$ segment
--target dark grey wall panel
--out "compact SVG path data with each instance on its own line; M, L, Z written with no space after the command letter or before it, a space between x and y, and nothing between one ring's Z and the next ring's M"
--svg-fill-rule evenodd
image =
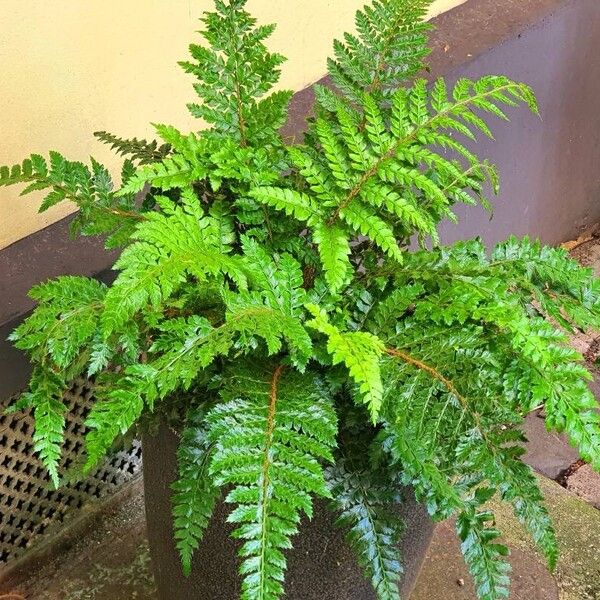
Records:
M443 73L451 82L460 77L475 78L488 73L503 74L531 85L539 98L541 120L522 109L510 110L511 123L493 122L495 141L481 140L476 152L498 164L501 177L501 192L495 204L495 212L492 220L482 211L467 207L459 208L460 221L458 225L447 224L441 229L444 242L480 234L488 243L495 243L511 234L540 237L544 242L554 244L576 237L581 230L600 220L600 18L600 2L596 0L549 1L472 0L459 9L439 18L433 74ZM450 59L443 59L444 49L467 58L464 64L449 65ZM490 31L496 24L505 36L492 47L488 48ZM460 29L474 27L473 32L463 31L465 38L458 37Z

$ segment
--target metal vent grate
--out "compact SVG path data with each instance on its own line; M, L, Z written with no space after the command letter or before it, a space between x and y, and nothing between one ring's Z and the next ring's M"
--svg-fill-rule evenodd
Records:
M58 490L52 490L47 473L33 452L33 420L29 412L10 415L1 414L4 408L0 406L0 567L22 555L27 549L33 546L50 527L58 525L89 501L109 495L141 470L141 445L136 441L129 450L116 453L100 467L84 480L68 484ZM63 397L68 410L63 452L62 467L67 470L83 455L84 421L91 407L93 392L89 382L78 379Z

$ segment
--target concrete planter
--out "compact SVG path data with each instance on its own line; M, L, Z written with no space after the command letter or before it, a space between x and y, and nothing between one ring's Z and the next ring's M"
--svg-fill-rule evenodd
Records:
M163 425L156 436L145 436L142 441L143 450L146 515L153 569L161 600L239 600L237 544L228 537L231 528L225 521L228 507L220 505L195 557L192 574L189 578L183 577L173 539L170 498L170 485L176 475L176 450L179 436ZM294 548L289 554L285 596L291 600L376 600L374 593L358 568L353 554L344 541L341 532L333 526L333 515L321 504L317 504L313 520L304 523L300 532L293 540ZM407 526L407 534L403 540L401 549L405 566L405 575L401 584L402 598L408 598L422 564L433 533L433 524L425 511L412 500L400 507Z

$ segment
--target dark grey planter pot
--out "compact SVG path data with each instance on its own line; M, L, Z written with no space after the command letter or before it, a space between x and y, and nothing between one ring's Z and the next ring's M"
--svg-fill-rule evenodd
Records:
M178 435L166 426L161 426L156 436L143 436L143 468L147 525L153 569L161 600L239 600L239 589L237 543L229 538L230 526L224 521L229 508L220 504L194 558L192 574L189 578L183 576L173 538L170 498L170 485L176 475L176 450L178 442ZM288 567L285 585L286 597L290 600L377 600L369 583L363 578L352 552L347 546L339 529L333 526L333 515L321 504L317 502L313 519L302 524L299 534L293 539L294 549L288 554ZM402 599L408 599L422 564L433 533L433 524L424 509L411 500L401 507L408 531L401 545L405 574L401 585Z

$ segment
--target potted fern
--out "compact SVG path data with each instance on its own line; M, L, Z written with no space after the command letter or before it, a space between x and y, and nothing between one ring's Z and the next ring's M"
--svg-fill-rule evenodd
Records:
M147 486L163 467L160 453L177 439L179 472L171 498L176 544L186 573L217 505L217 518L228 522L240 556L240 598L274 600L283 596L286 562L302 517L313 513L313 499L334 513L375 592L360 598L398 599L401 564L398 548L402 525L397 506L408 486L433 520L455 518L462 550L481 599L492 600L508 596L508 554L485 503L495 494L511 505L553 569L558 556L555 535L533 473L521 461L524 439L520 427L527 412L543 405L548 428L565 432L587 462L600 468L600 431L595 401L586 384L590 376L566 341L569 330L600 326L600 286L562 250L512 238L488 251L479 239L440 246L436 229L458 203L489 205L486 190L498 190L495 167L465 147L478 134L491 135L485 116L505 118L503 107L523 104L538 112L531 88L500 75L458 81L450 91L441 78L430 86L416 76L423 69L429 25L423 22L430 0L377 0L356 14L357 33L336 42L328 65L332 87L315 87L316 103L302 144L288 145L279 135L292 92L272 90L284 57L269 53L264 43L274 26L258 26L245 9L245 0L215 0L216 10L203 16L205 45L193 45L183 70L195 76L199 100L188 108L209 127L187 135L168 125L155 126L162 145L98 134L125 156L119 187L96 160L89 167L52 152L49 161L37 154L0 173L0 185L27 184L24 193L48 189L41 211L65 199L78 204L74 232L106 236L106 248L122 248L112 287L84 277L59 277L31 289L38 308L11 335L17 347L29 353L34 366L29 388L12 409L33 408L36 420L35 448L57 486L65 410L61 397L73 378L83 375L93 379L96 401L87 419L86 470L103 458L120 435L143 428L146 448L159 448L145 464ZM163 591L163 598L204 598L201 570L192 587ZM148 505L149 520L167 523L171 516ZM211 554L205 551L196 567L209 569ZM149 437L161 422L159 438Z

